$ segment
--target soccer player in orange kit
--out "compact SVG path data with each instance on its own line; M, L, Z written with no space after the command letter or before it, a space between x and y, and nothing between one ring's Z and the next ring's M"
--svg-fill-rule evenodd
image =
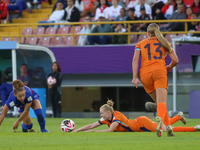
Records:
M154 122L148 118L149 117L143 116L139 117L134 120L132 120L128 118L120 112L118 111L114 111L113 106L113 102L110 100L108 100L107 103L100 107L100 113L102 118L98 121L94 123L90 124L89 124L74 131L71 132L75 132L84 131L86 130L86 132L114 132L112 131L121 132L145 132L143 131L152 132L156 132L157 124L158 123ZM198 125L194 127L173 127L173 131L176 132L193 132L200 131L200 125ZM171 125L179 120L185 120L184 116L183 115L181 116L178 115L170 119ZM103 124L107 124L109 128L104 130L91 130ZM164 124L163 126L163 130L166 131L166 128Z
M154 23L153 23L148 26L147 30L148 38L141 41L136 45L132 65L133 73L133 77L132 84L136 86L137 89L137 87L140 82L138 78L138 64L140 56L141 56L141 61L140 78L144 88L146 91L157 104L157 109L158 117L156 117L157 126L156 133L159 138L162 134L162 123L166 125L167 126L167 130L168 136L174 136L174 135L169 119L166 102L167 100L168 87L167 78L167 71L171 71L173 67L175 67L178 63L178 58L171 45L163 36L159 29L158 25ZM165 59L167 55L169 56L171 60L170 64L166 66Z

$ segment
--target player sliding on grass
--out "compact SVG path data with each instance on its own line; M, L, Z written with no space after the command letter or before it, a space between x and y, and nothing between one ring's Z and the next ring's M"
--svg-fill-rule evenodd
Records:
M39 99L39 97L35 91L26 86L24 86L22 81L20 80L14 80L12 84L14 88L14 89L9 96L9 97L4 106L0 118L0 126L3 121L3 120L9 109L10 108L17 105L20 116L16 122L14 123L13 128L14 132L16 130L20 122L23 120L22 127L22 131L25 132L34 132L34 131L32 128L33 125L32 122L29 112L29 108L31 107L34 111L37 117L41 130L41 132L50 132L46 129L45 128L45 121L44 117L42 113L42 108Z
M157 124L158 123L154 122L145 116L143 116L139 117L134 120L131 120L129 119L120 112L118 111L114 111L113 106L113 102L110 100L108 100L107 103L100 107L100 113L102 118L98 121L92 124L89 124L74 131L73 132L85 131L86 129L86 132L111 132L115 131L120 132L144 132L142 131L156 132ZM173 131L176 132L193 132L200 131L200 125L198 125L194 127L173 127ZM182 112L180 113L179 111L179 114L171 119L170 118L170 123L173 124L178 121L181 120L185 125L186 121ZM103 124L107 124L109 128L104 130L91 130ZM164 124L163 127L163 131L166 131L166 128Z

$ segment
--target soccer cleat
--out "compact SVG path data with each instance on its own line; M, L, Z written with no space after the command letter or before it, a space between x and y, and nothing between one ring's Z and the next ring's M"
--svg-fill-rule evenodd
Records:
M163 132L162 118L158 116L157 116L155 120L157 124L156 133L158 137L161 137Z
M44 129L41 130L41 132L50 132L48 130L44 128Z
M174 136L175 135L171 126L169 125L167 125L167 136Z
M30 129L29 132L35 132L34 129Z
M200 131L200 125L197 125L193 128L196 129L198 131Z
M187 121L185 117L184 116L183 112L181 110L177 115L181 117L181 120L183 124L186 124Z

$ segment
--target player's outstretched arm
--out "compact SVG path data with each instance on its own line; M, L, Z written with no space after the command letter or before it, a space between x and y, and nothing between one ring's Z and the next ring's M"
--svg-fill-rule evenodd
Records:
M101 125L98 121L92 124L89 124L85 126L80 128L73 131L71 132L76 132L83 131L95 128Z
M5 116L7 113L9 109L7 105L5 104L3 108L2 112L0 116L0 126L3 121L5 117Z
M13 130L17 129L17 128L19 124L24 118L27 114L28 115L30 107L31 107L32 103L33 102L29 103L26 104L23 112L18 119L14 124L13 126Z
M102 130L92 130L88 132L113 132L119 124L118 122L113 122L108 129Z

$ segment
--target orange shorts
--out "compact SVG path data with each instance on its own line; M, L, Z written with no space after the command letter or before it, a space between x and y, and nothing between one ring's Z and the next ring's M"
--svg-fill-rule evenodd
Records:
M143 86L147 93L151 93L151 92L155 91L156 88L164 88L168 90L168 84L167 75L165 71L159 70L157 70L143 75L139 78L141 78L141 83L142 81Z

